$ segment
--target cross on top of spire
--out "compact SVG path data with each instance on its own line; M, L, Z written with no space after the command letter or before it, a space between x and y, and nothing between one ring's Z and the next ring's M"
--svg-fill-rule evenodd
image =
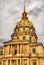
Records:
M26 4L24 0L24 11L26 11Z

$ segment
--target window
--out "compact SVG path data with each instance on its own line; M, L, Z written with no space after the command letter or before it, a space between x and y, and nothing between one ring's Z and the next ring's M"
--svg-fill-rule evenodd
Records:
M37 65L37 62L33 62L33 65Z
M24 33L25 32L25 28L23 28Z
M29 37L29 42L31 42L31 37Z
M0 55L3 55L3 51L0 51Z
M17 53L17 48L14 52L15 56Z
M25 37L23 37L23 40L25 40Z
M34 48L32 49L33 53L36 53L36 49Z
M19 39L19 37L16 38Z

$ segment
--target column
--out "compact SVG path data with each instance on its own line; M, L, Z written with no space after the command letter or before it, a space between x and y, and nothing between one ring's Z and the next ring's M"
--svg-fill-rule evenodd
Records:
M29 65L29 57L27 60L27 65Z
M10 60L10 65L12 65L12 60Z
M3 49L3 53L5 56L5 46Z
M20 59L20 65L22 65L22 59Z
M11 54L11 45L9 45L9 54Z
M18 58L17 60L17 65L18 65Z
M17 54L19 54L19 45L17 45Z
M22 54L22 45L20 45L20 54Z
M10 46L8 44L8 54L10 54Z
M6 64L7 65L8 65L8 59Z
M9 45L9 54L11 54L11 45Z
M12 53L12 44L11 46L11 55Z
M29 49L29 45L27 45L27 52L28 56L30 52Z
M20 55L21 53L21 44L20 46Z
M2 61L2 65L3 65L3 59Z

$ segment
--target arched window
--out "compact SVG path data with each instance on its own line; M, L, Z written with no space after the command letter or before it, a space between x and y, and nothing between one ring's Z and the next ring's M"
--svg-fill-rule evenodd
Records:
M31 42L31 37L29 37L29 42Z
M15 49L14 52L15 56L17 53L17 49Z
M25 37L23 37L23 40L25 40Z
M25 32L25 28L23 28L23 32Z
M32 51L34 53L36 53L36 48L33 48Z
M19 40L19 37L16 38Z

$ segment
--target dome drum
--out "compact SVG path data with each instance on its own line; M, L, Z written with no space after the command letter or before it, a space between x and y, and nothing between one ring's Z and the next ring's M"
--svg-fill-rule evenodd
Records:
M31 27L27 26L24 26L20 27L15 28L15 30L13 30L17 33L18 32L33 32L31 33L35 32L35 29Z
M14 35L12 39L22 41L30 41L31 39L31 43L34 42L34 43L38 41L37 40L36 36L31 36L27 34L27 35L24 34L22 35L17 36L19 35L15 36Z

